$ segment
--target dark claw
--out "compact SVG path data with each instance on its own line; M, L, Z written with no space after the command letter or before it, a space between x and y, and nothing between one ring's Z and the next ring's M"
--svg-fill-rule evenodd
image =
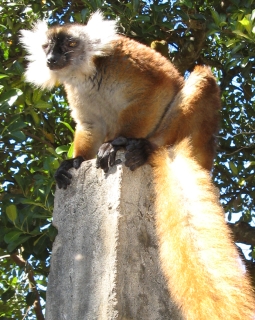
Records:
M126 146L128 139L127 139L123 137L118 137L112 141L102 144L98 151L96 163L96 167L99 168L103 169L105 173L108 172L109 168L121 162L120 160L115 160L117 151Z
M72 168L78 169L83 161L84 161L83 157L79 156L80 157L72 158L74 159L65 160L61 163L54 176L55 179L58 187L61 189L61 188L66 189L68 185L72 184L71 183L72 176L70 172L68 171L71 167Z
M103 172L107 172L109 168L108 163L109 154L110 154L112 148L111 143L104 143L99 149L97 156L96 163L96 167L99 168L99 167L105 171Z

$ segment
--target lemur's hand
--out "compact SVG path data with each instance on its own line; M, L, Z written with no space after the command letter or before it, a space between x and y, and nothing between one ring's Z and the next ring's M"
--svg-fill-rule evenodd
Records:
M126 158L125 165L130 168L131 171L133 171L139 167L146 163L150 155L153 151L153 147L149 140L143 138L137 139L131 139L133 138L129 139L128 140L126 147L127 153L126 151L125 158Z
M130 138L118 137L112 141L104 143L99 149L97 156L96 167L104 170L104 172L108 172L109 168L120 162L120 160L116 160L116 152L122 148L126 149L125 159L126 157L125 165L131 169L132 171L136 169L147 162L149 156L152 152L153 148L151 144L147 139L141 138L135 139L137 138Z
M127 139L123 137L119 137L111 141L102 144L97 153L96 167L99 168L103 169L105 173L108 172L109 168L121 162L121 160L116 160L116 155L117 151L121 149L126 147L128 139Z
M54 176L55 179L58 187L61 189L61 188L66 189L68 185L70 185L72 177L71 173L69 173L68 169L73 168L78 169L83 161L84 161L83 157L80 156L75 158L65 160L61 163Z

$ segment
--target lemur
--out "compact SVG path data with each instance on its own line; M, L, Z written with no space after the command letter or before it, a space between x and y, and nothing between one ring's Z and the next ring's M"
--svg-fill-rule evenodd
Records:
M97 166L107 172L110 166L114 166L116 151L122 147L126 148L126 164L132 171L147 162L152 165L156 196L156 224L162 269L167 280L170 293L183 314L184 319L193 320L245 320L254 318L254 298L247 274L243 270L231 235L225 223L223 210L219 203L217 190L211 182L210 171L212 167L215 147L215 136L219 124L220 96L218 85L209 68L204 66L197 66L186 81L178 72L169 60L150 48L124 36L117 34L115 21L105 20L100 12L95 12L86 25L70 24L48 28L45 22L39 21L31 31L25 30L21 31L21 42L27 50L29 62L25 74L26 80L34 85L43 89L52 89L56 83L63 84L76 126L74 142L74 158L63 162L55 175L58 188L66 188L71 182L72 175L68 170L72 167L78 169L82 161L97 157Z

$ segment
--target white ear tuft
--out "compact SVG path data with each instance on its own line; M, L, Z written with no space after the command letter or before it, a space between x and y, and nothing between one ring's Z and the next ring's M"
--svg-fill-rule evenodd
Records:
M116 32L116 21L112 20L105 20L102 13L100 11L96 11L90 18L85 28L86 28L86 32L92 44L94 53L96 55L104 55L104 51L108 49L109 46L111 41L115 40L118 36Z
M21 34L20 41L26 49L30 55L26 57L31 61L34 61L38 56L38 52L43 53L42 45L46 43L47 42L47 38L46 33L48 29L47 24L45 21L38 21L34 26L32 30L21 30L20 33Z

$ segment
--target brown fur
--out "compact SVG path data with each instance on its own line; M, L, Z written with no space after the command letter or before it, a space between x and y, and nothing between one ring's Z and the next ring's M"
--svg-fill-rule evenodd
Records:
M221 104L220 99L219 89L213 76L209 68L201 66L197 66L176 96L171 106L160 125L155 135L151 138L152 142L161 145L173 145L179 141L186 137L190 137L193 150L193 154L201 166L211 171L215 150L215 141L214 134L218 132L219 118L219 112Z

